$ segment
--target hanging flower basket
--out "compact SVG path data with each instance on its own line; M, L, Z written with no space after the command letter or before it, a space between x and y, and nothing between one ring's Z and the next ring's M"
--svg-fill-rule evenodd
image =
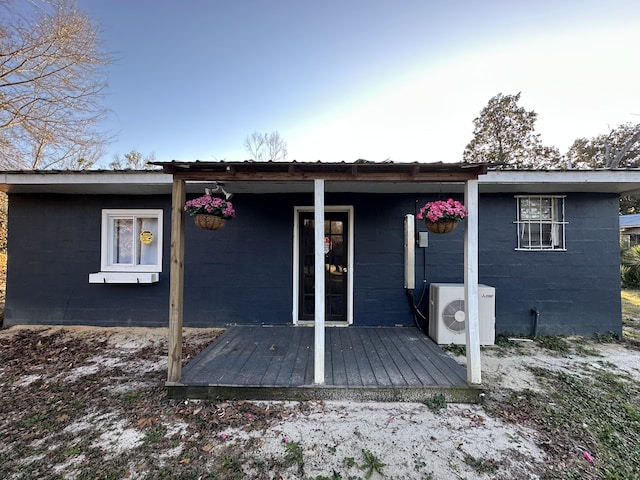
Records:
M458 221L456 220L441 220L436 222L432 222L428 220L425 220L425 224L428 231L435 234L443 234L448 233L452 231L457 227Z
M214 215L204 214L197 214L193 216L194 222L199 228L206 230L218 230L223 229L226 223L226 220L220 217Z
M228 220L234 219L236 214L231 202L220 197L215 197L208 194L186 202L184 206L185 211L194 217L194 222L199 228L207 230L218 230L223 228Z
M417 215L417 219L424 219L427 230L433 233L438 234L448 233L454 230L459 222L468 216L468 212L462 203L461 203L450 198L446 201L440 200L426 203L420 210Z

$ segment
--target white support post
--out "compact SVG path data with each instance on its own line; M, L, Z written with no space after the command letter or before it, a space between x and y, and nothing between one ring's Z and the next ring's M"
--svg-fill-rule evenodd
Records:
M325 234L324 229L324 179L314 179L314 247L315 255L314 262L315 284L314 339L314 384L325 384L325 371L324 367L325 357L325 266L324 243Z
M479 299L478 276L478 208L479 204L478 197L478 179L465 182L465 204L469 212L466 222L464 238L464 263L465 267L464 278L466 330L466 344L467 380L469 384L481 384L481 364L479 330Z

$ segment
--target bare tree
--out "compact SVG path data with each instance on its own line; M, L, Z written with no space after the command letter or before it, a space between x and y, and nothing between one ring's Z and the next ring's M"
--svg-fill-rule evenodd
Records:
M124 154L124 158L121 158L119 153L113 155L113 161L109 164L109 168L116 170L132 169L133 170L153 169L162 168L158 166L150 165L149 162L155 161L155 156L154 152L144 157L139 151L132 150L128 153Z
M253 160L260 161L282 161L286 160L287 154L287 142L281 137L277 131L270 133L261 133L256 131L246 137L244 144L246 150L251 155Z
M96 29L87 16L78 10L72 0L37 0L23 1L10 0L0 2L0 169L88 168L99 158L107 141L106 135L96 129L96 125L107 113L100 103L106 83L103 68L109 61L109 57L102 52Z

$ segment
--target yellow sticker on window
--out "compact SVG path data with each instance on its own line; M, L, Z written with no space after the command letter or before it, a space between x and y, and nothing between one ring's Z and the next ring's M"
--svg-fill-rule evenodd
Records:
M146 245L150 244L153 242L154 236L152 232L147 230L145 230L140 232L139 236L140 242Z

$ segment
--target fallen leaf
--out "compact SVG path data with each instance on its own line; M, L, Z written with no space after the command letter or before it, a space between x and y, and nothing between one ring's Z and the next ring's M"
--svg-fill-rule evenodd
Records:
M139 428L147 428L151 426L153 426L152 425L156 419L155 417L143 417L138 419L137 423Z

